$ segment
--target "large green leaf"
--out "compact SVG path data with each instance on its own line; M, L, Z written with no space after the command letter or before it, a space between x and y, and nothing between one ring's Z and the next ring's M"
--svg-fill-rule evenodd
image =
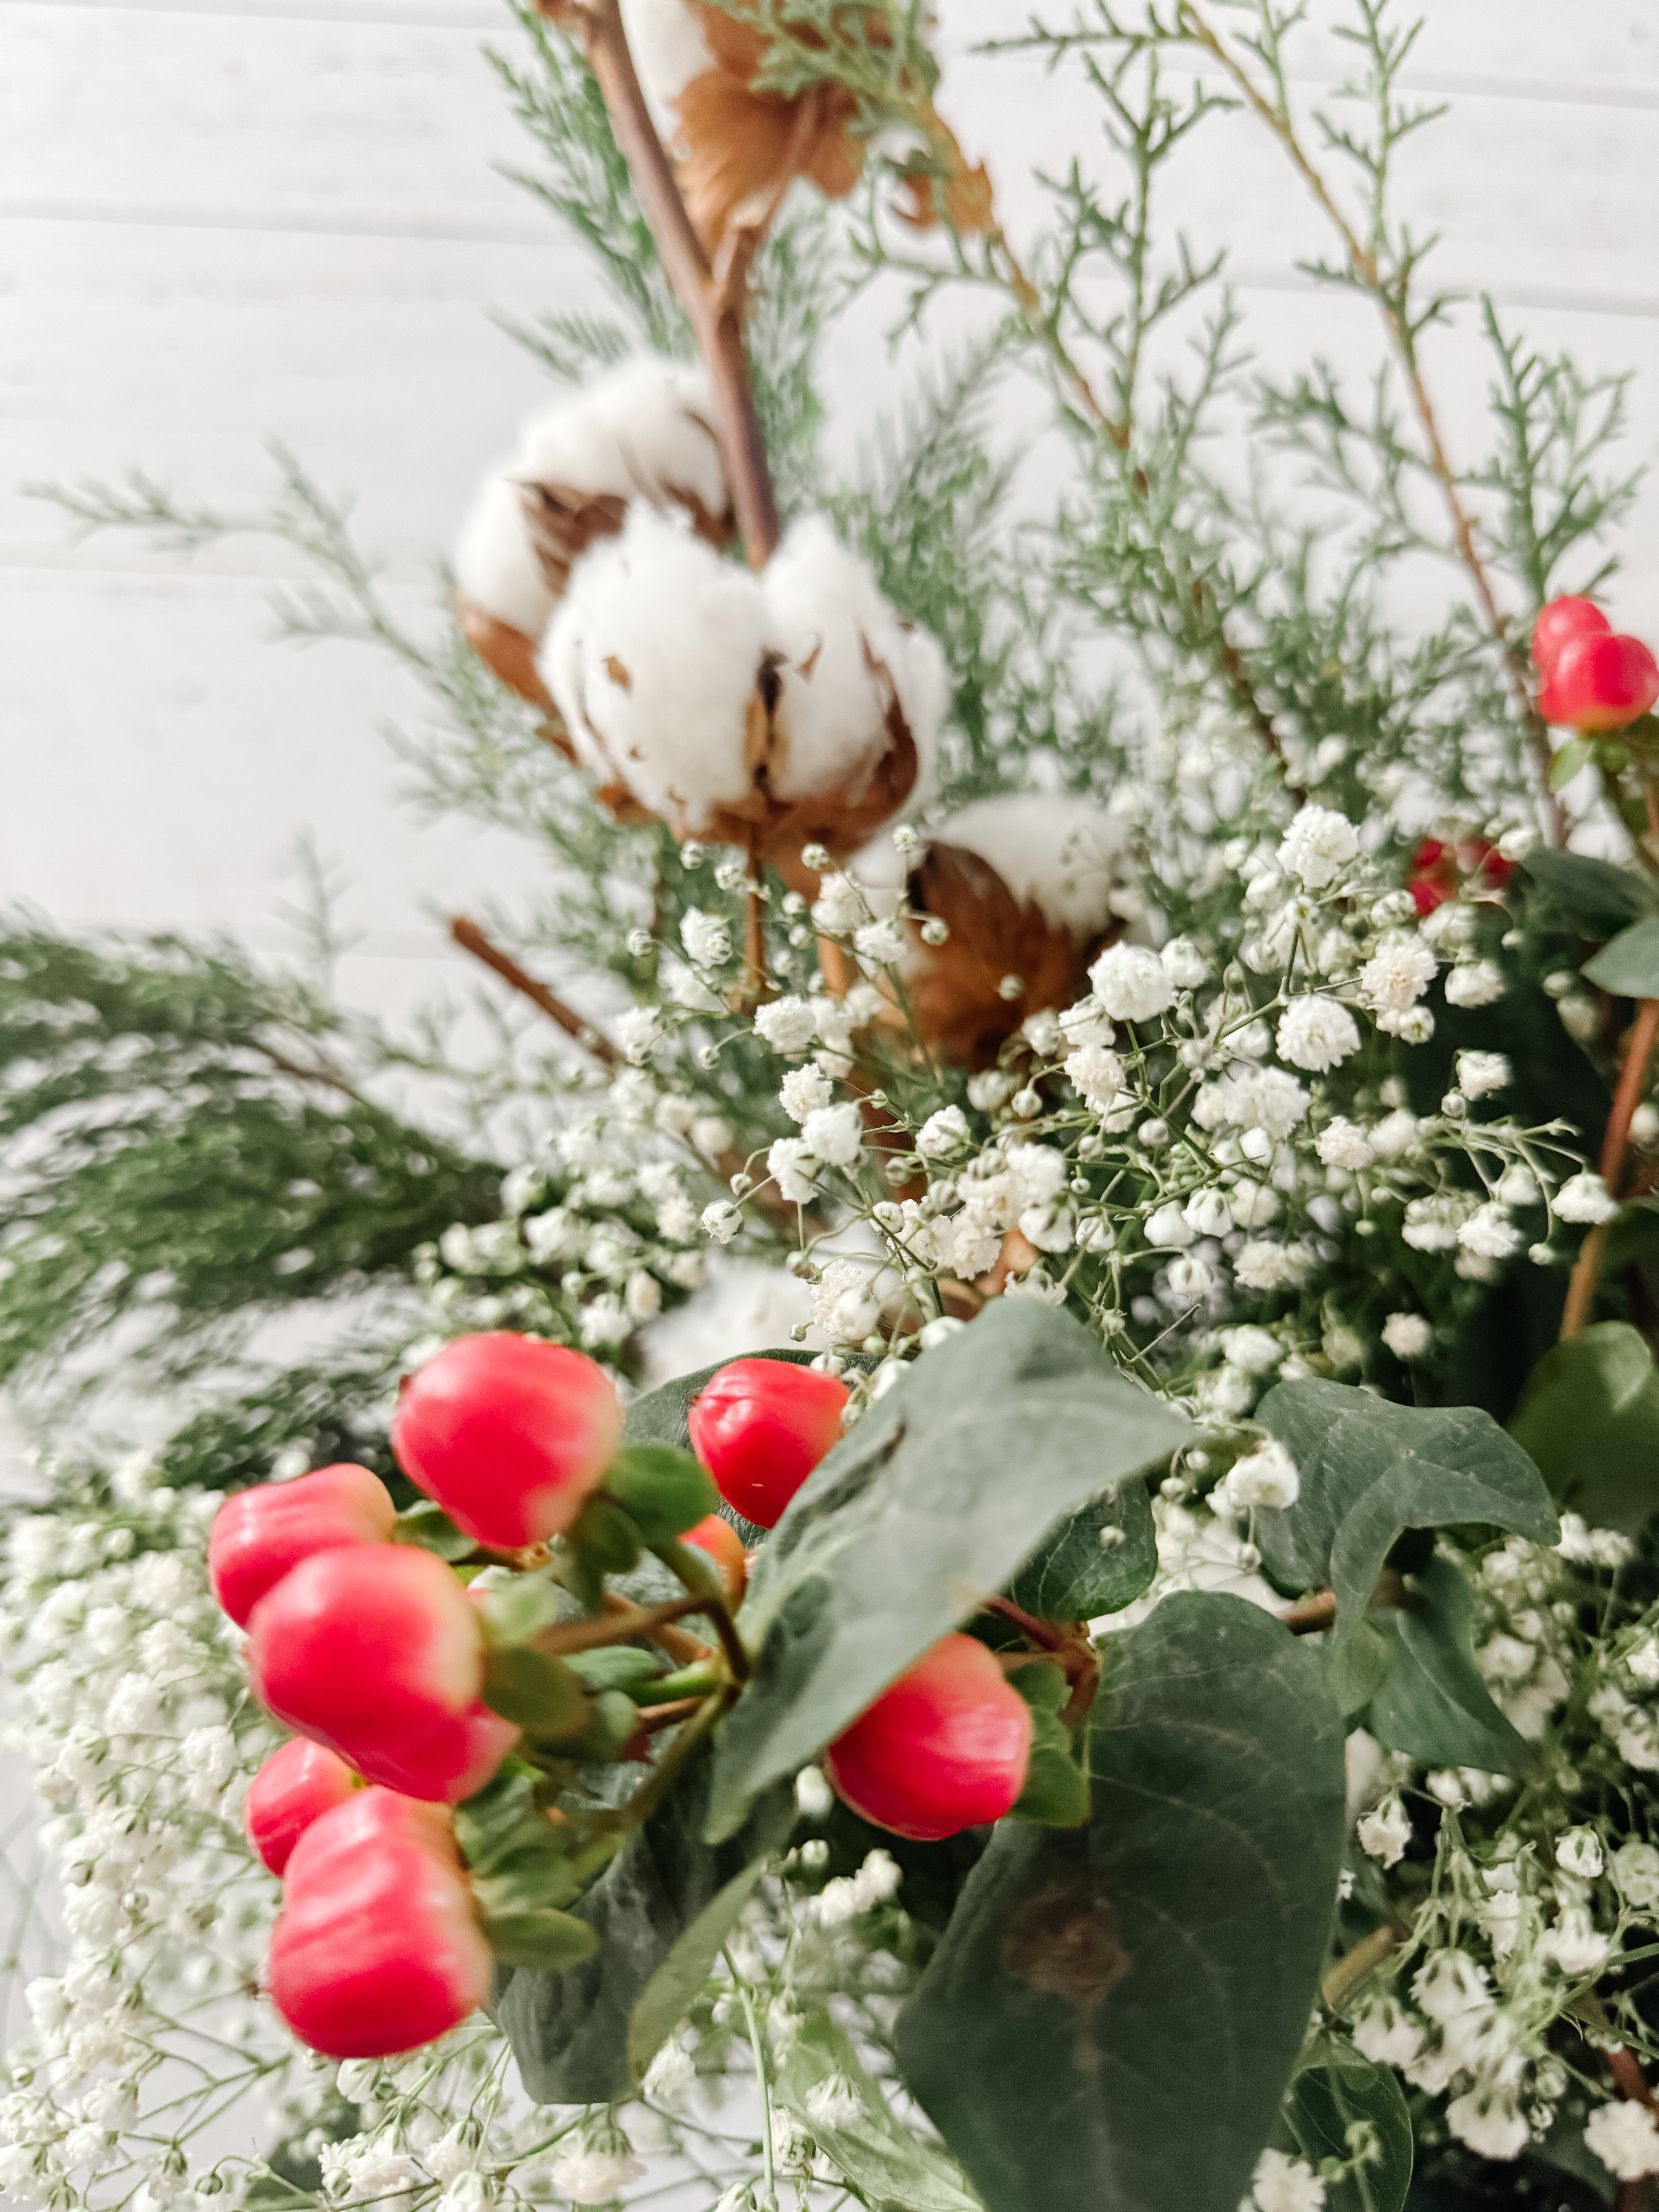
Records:
M1612 1322L1593 1325L1552 1348L1534 1367L1509 1432L1536 1463L1558 1504L1579 1512L1594 1525L1636 1531L1659 1505L1659 1376L1644 1338L1628 1323Z
M1407 1579L1407 1601L1404 1608L1375 1614L1372 1620L1392 1633L1397 1644L1393 1666L1370 1705L1367 1727L1385 1747L1406 1752L1431 1767L1467 1766L1490 1772L1522 1773L1532 1761L1528 1745L1494 1704L1474 1664L1470 1636L1471 1595L1464 1577L1451 1560L1436 1557Z
M895 2118L847 2037L825 2012L809 2013L780 2062L775 2087L779 2101L802 2123L870 2205L902 2208L903 2212L980 2212L979 2203L948 2157L933 2144Z
M1094 1818L1080 1832L999 1826L896 2033L904 2078L994 2212L1237 2212L1296 2064L1326 1954L1345 1836L1342 1728L1314 1654L1261 1610L1226 1595L1172 1595L1139 1627L1108 1642L1109 1668L1091 1732Z
M1126 1378L1090 1332L1065 1314L1032 1301L996 1301L968 1328L919 1362L854 1427L802 1486L759 1556L739 1626L757 1657L756 1674L717 1735L709 1834L730 1833L759 1790L798 1770L923 1652L1006 1583L1062 1515L1166 1455L1191 1432L1187 1420Z
M1558 1540L1559 1527L1540 1476L1526 1454L1488 1415L1472 1407L1408 1407L1388 1403L1356 1388L1320 1381L1279 1383L1263 1400L1257 1417L1286 1447L1301 1473L1300 1498L1290 1508L1258 1510L1255 1534L1268 1571L1281 1586L1309 1590L1329 1584L1339 1606L1331 1644L1338 1653L1357 1632L1393 1543L1405 1530L1464 1523L1493 1525L1543 1543Z
M1407 2108L1397 2076L1335 2039L1321 2037L1308 2048L1285 2100L1280 2138L1285 2148L1297 2152L1316 2170L1328 2159L1353 2168L1340 2180L1327 2183L1323 2212L1401 2212L1410 2186L1413 2163L1413 2136Z
M1055 1528L1021 1569L1008 1593L1015 1603L1037 1618L1048 1620L1088 1620L1121 1610L1142 1594L1152 1580L1157 1566L1156 1534L1149 1495L1144 1483L1130 1480L1082 1506Z
M1602 940L1655 912L1655 897L1646 884L1632 872L1601 860L1540 848L1527 856L1523 865L1528 874L1542 885L1566 922L1582 935Z
M1587 980L1613 995L1641 999L1659 997L1659 916L1650 915L1618 933L1583 968L1582 972Z
M630 2017L684 1936L732 1885L755 1876L787 1838L795 1816L791 1790L776 1789L758 1802L740 1831L717 1847L702 1840L709 1772L706 1759L692 1769L574 1909L574 1917L590 1924L599 1940L596 1955L565 1972L498 1972L494 2012L515 2054L526 2092L539 2103L601 2103L627 2094L634 2085L629 2065ZM728 1920L704 1957L704 1969L729 1929ZM661 2028L665 2036L680 2016L677 2011Z

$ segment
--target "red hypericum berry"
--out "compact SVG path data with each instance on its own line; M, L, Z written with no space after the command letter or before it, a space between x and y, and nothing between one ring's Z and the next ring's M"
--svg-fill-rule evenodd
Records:
M722 1368L692 1402L687 1417L690 1443L726 1503L750 1521L768 1529L775 1526L793 1497L840 1437L849 1391L837 1377L809 1367L767 1358L740 1358Z
M250 1787L244 1813L244 1829L249 1842L269 1871L281 1875L298 1840L314 1820L345 1800L358 1786L353 1769L330 1749L301 1736L284 1744L264 1762Z
M1612 627L1606 615L1590 599L1566 595L1551 601L1540 611L1534 624L1532 641L1533 659L1541 675L1547 678L1565 644L1584 635L1609 635Z
M244 1626L258 1601L295 1565L315 1553L344 1547L385 1543L392 1534L396 1508L384 1484L369 1469L348 1462L326 1467L294 1480L252 1488L228 1498L215 1516L210 1540L209 1565L215 1597L234 1621Z
M1539 712L1547 722L1571 727L1583 736L1620 731L1649 710L1659 698L1659 664L1642 641L1623 635L1583 635L1568 641L1560 651L1539 696Z
M283 1911L270 1938L267 1978L273 2001L295 2033L312 2048L337 2059L388 2057L422 2046L447 2033L489 1999L494 1955L477 1919L447 1814L383 1789L370 1787L318 1819L300 1839L288 1864Z
M681 1541L702 1548L714 1564L729 1602L734 1606L740 1602L746 1587L747 1559L744 1547L735 1528L719 1514L710 1514L685 1533Z
M1515 864L1504 857L1495 844L1484 837L1474 836L1459 841L1455 849L1459 866L1469 878L1477 879L1480 885L1487 889L1501 889L1515 873Z
M507 1551L544 1541L571 1526L617 1451L624 1417L614 1388L597 1363L580 1352L510 1332L464 1337L448 1346L404 1382L392 1428L392 1444L402 1468L466 1532L484 1545Z
M823 1756L824 1771L842 1799L868 1820L911 1839L937 1840L969 1826L995 1820L1010 1810L1024 1788L1032 1736L1031 1712L986 1647L964 1634L951 1634L936 1644L829 1746Z
M1425 915L1457 894L1453 848L1439 839L1426 836L1419 841L1412 858L1409 888L1419 915Z
M483 1786L520 1732L481 1704L484 1653L478 1614L452 1571L433 1554L410 1547L385 1545L321 1553L301 1564L258 1605L250 1621L249 1657L255 1687L269 1709L289 1726L340 1754L369 1780L415 1798L456 1802Z

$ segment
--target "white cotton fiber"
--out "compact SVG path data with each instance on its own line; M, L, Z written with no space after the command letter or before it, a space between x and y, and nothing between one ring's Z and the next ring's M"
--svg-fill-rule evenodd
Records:
M750 708L766 647L766 608L759 580L695 537L684 518L637 502L620 536L599 542L578 562L538 663L582 762L601 783L623 783L641 803L684 834L706 829L715 809L741 804L752 787L747 747Z
M621 11L625 35L659 134L666 143L673 140L679 125L673 106L688 83L718 66L695 9L684 0L622 0Z
M920 772L908 804L921 804L932 784L938 737L950 692L942 653L928 633L903 625L865 562L840 545L823 519L811 516L793 527L763 574L770 643L779 657L782 689L769 781L773 792L788 800L846 787L854 797L889 750L888 705L895 696L915 743Z
M1135 877L1131 832L1124 823L1085 800L1063 795L1024 792L976 800L936 828L933 842L969 849L989 864L1018 900L1036 905L1052 927L1066 930L1081 944L1103 931L1132 899L1121 900Z
M539 412L524 423L514 456L490 472L478 489L456 549L455 570L460 599L537 640L544 632L557 595L536 556L520 488L541 483L556 490L661 503L694 501L713 520L725 516L729 504L714 420L712 392L705 372L657 357L641 356L623 363L569 398Z

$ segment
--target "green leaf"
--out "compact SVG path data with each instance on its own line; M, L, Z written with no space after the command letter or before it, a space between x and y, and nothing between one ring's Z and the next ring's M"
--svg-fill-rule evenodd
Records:
M757 1560L740 1627L757 1656L756 1674L716 1735L710 1835L730 1833L751 1799L773 1781L793 1773L918 1656L1007 1583L1060 1516L1165 1456L1191 1432L1186 1419L1125 1378L1094 1337L1066 1314L1030 1301L996 1301L968 1328L917 1364L839 1443L797 1493Z
M624 1509L647 1547L672 1540L716 1510L720 1496L708 1474L689 1451L660 1443L628 1445L613 1461L605 1476L605 1490Z
M1413 2161L1413 2136L1406 2101L1395 2074L1363 2057L1352 2046L1323 2036L1310 2044L1285 2100L1281 2130L1281 2146L1302 2156L1316 2170L1328 2159L1347 2166L1369 2145L1372 2154L1340 2179L1326 2184L1325 2212L1401 2212L1410 2186Z
M1466 1523L1492 1525L1546 1544L1559 1540L1559 1526L1540 1474L1526 1455L1486 1413L1470 1407L1422 1408L1391 1405L1353 1387L1319 1381L1279 1383L1262 1401L1256 1416L1287 1449L1301 1473L1300 1497L1292 1507L1258 1510L1255 1534L1269 1575L1283 1587L1309 1590L1328 1584L1336 1593L1339 1611L1330 1642L1337 1651L1353 1636L1364 1614L1388 1553L1403 1530Z
M1592 1525L1637 1532L1659 1504L1659 1376L1645 1340L1630 1324L1611 1322L1594 1325L1550 1349L1534 1369L1510 1428L1510 1436L1534 1459L1558 1504L1581 1513Z
M1386 1681L1398 1654L1395 1639L1373 1613L1358 1621L1353 1634L1335 1648L1324 1649L1327 1687L1345 1719L1353 1723Z
M1067 1828L1080 1826L1091 1818L1091 1797L1088 1779L1073 1758L1070 1735L1056 1716L1039 1710L1033 1712L1033 1736L1025 1783L1008 1818L1044 1826Z
M434 1501L423 1500L398 1514L393 1523L393 1540L424 1548L450 1564L465 1559L477 1548L476 1540L459 1528Z
M650 1702L649 1698L640 1695L660 1677L662 1669L655 1654L627 1645L616 1645L568 1655L562 1662L592 1691L621 1690L635 1698L637 1702Z
M826 2014L817 2010L808 2014L779 2063L775 2085L777 2100L805 2128L866 2202L874 2206L902 2208L902 2212L980 2212L979 2203L957 2168L939 2148L894 2118L878 2088L860 2062L851 2041ZM860 2109L825 2121L812 2111L813 2092L830 2092L836 2105L856 2100Z
M1085 1504L1057 1526L1018 1575L1007 1593L1016 1605L1044 1620L1088 1620L1119 1611L1144 1592L1157 1569L1155 1530L1149 1495L1143 1483L1128 1481Z
M1644 916L1655 914L1656 899L1644 881L1630 871L1597 859L1540 848L1528 854L1522 864L1527 873L1541 884L1567 923L1585 936L1602 940Z
M498 1960L505 1966L556 1973L565 1972L594 1956L599 1940L592 1926L570 1913L544 1908L499 1912L485 1911L483 1916L483 1929Z
M1640 999L1659 997L1659 916L1649 915L1616 934L1581 970L1585 979L1613 995Z
M787 1786L767 1794L738 1833L717 1847L707 1844L701 1835L708 1801L708 1761L694 1765L580 1900L574 1916L592 1927L599 1946L591 1960L562 1974L502 1971L497 1979L494 2014L514 2051L527 2094L540 2103L605 2103L630 2093L629 2025L634 2010L688 1929L731 1884L763 1870L768 1856L784 1844L794 1820L793 1792ZM665 2036L679 2017L678 2012L662 2027Z
M902 2075L992 2212L1237 2212L1296 2064L1325 1959L1344 1842L1343 1731L1315 1655L1261 1610L1230 1595L1171 1595L1139 1626L1108 1639L1108 1672L1091 1733L1093 1820L1081 1832L999 1826L896 2033Z
M1471 1595L1464 1577L1451 1560L1436 1557L1406 1579L1408 1601L1403 1609L1375 1612L1370 1619L1392 1635L1398 1647L1391 1670L1370 1705L1366 1725L1380 1742L1434 1767L1468 1766L1488 1772L1522 1774L1533 1761L1530 1748L1493 1702L1474 1664L1470 1634Z
M494 1711L519 1726L533 1741L550 1741L580 1734L590 1718L588 1698L579 1676L560 1662L526 1644L486 1650L483 1701Z
M559 1596L554 1586L543 1574L516 1574L484 1591L475 1601L487 1641L496 1647L526 1644L559 1619Z
M631 1516L614 1501L598 1491L588 1497L566 1539L583 1556L584 1563L601 1575L628 1575L640 1561L641 1534Z
M1551 762L1548 781L1551 791L1559 791L1595 757L1595 747L1591 740L1581 736L1565 741L1555 753Z
M769 1863L769 1856L762 1854L732 1878L685 1927L641 1994L628 2024L627 2059L632 2080L641 2082L654 2056L701 1994L716 1960Z

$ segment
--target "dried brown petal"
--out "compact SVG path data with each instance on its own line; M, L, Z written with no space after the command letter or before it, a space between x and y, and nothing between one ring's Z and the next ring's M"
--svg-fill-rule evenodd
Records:
M536 667L537 642L524 633L467 601L459 600L457 610L463 632L475 653L506 685L530 702L545 708L552 703Z
M945 945L930 947L918 936L905 980L918 1035L932 1048L954 1064L978 1068L994 1065L1001 1045L1034 1011L1071 1006L1081 994L1090 963L1121 929L1121 922L1084 942L1050 924L1036 905L1018 900L988 862L967 848L935 843L909 879L911 908L944 921L951 933ZM1012 974L1025 986L1018 1000L1004 1000L999 987Z

